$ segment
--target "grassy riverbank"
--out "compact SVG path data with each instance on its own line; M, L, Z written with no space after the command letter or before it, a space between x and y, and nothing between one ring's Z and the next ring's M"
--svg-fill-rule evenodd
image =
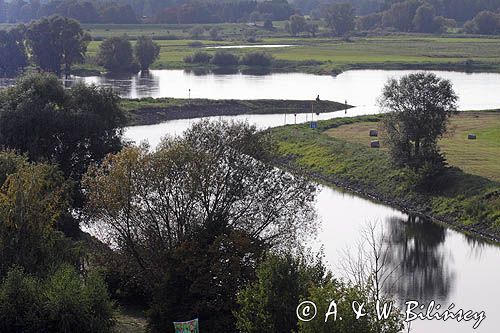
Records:
M436 179L432 190L424 190L415 185L415 175L411 170L396 168L391 164L387 151L383 149L371 149L367 145L370 139L365 129L376 127L380 116L366 116L354 118L343 118L320 122L318 131L310 129L305 125L286 126L270 130L279 145L277 158L282 165L293 170L304 172L314 179L329 184L333 184L403 209L412 212L420 213L447 223L464 231L470 231L500 241L500 181L486 177L496 167L492 164L486 170L473 174L460 170L464 165L452 165ZM474 148L463 150L454 150L447 140L454 141L453 136L442 141L442 146L445 153L455 155L456 161L462 155L474 153L474 158L480 160L489 156L488 150ZM480 135L475 143L485 146L500 133L500 126L484 130L486 134L485 142ZM477 113L478 121L485 124L489 122L487 118L500 113ZM458 117L452 121L452 126L466 123L465 119ZM365 136L360 142L359 128L363 128ZM480 134L480 129L474 128ZM472 157L466 157L462 162Z
M311 111L311 101L277 100L220 100L198 99L152 98L144 98L142 99L123 99L120 104L128 113L130 125L143 125L159 123L168 120L215 116L222 116L246 114L282 114L305 113ZM346 104L329 101L315 102L314 108L315 112L331 112L345 110Z

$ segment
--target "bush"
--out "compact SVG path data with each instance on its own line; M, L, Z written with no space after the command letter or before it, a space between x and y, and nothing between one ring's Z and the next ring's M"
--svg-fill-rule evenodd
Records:
M256 66L267 67L271 66L274 59L272 56L264 52L252 52L245 54L241 59L240 63L243 65L250 66Z
M211 63L217 66L223 67L228 66L237 66L239 62L238 56L235 55L224 51L217 51L214 55L211 60Z
M86 279L82 279L72 266L63 266L45 280L37 279L27 274L20 268L12 268L0 286L0 331L7 332L110 332L114 323L112 319L113 309L109 296L102 278L94 273L90 273Z
M197 48L202 47L204 44L200 41L192 41L187 44L188 47Z
M193 55L187 56L184 58L184 62L189 63L208 64L212 58L212 57L213 56L206 52L198 51L199 52L195 52Z

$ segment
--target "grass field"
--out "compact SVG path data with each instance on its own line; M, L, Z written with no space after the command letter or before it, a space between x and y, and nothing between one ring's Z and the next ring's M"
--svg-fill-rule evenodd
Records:
M432 216L462 229L482 233L500 241L500 183L497 179L495 160L488 162L488 168L469 172L465 172L458 168L448 168L426 185L419 184L419 176L411 169L394 167L386 150L371 149L366 145L369 139L367 130L376 127L381 116L364 116L352 118L340 118L318 122L318 130L312 130L305 125L293 125L276 128L269 130L278 144L277 160L283 167L306 174L319 181L349 189L408 210ZM477 147L463 150L444 147L447 139L443 141L443 150L454 156L455 163L470 164L468 154L475 154L473 159L479 160L495 158L495 146L499 147L496 138L500 128L484 125L475 129L479 139L473 144L490 147L485 150ZM467 117L455 119L457 129L454 135L460 136L461 131L468 132L467 122L471 121L476 125L491 122L492 112L482 113L477 112L477 121ZM485 143L481 143L484 134Z
M286 44L295 46L280 48L268 48L264 50L273 55L277 61L276 69L303 71L324 74L328 74L354 68L390 69L410 68L500 71L500 40L495 38L469 38L414 36L401 35L384 37L358 37L352 38L348 41L331 38L296 38L284 37L262 38L257 44ZM186 66L183 61L184 57L198 51L200 47L189 47L191 40L183 39L181 40L161 40L157 41L161 48L160 56L153 66L154 69L182 68ZM218 45L232 45L249 44L240 40L230 40L218 41L202 40L203 47ZM96 54L100 41L92 41L89 46L87 54L91 57ZM258 48L226 50L240 55L247 52L254 51ZM205 49L210 53L215 53L215 49Z
M462 112L452 118L449 129L449 133L439 141L439 146L446 156L448 163L459 168L468 173L481 176L496 181L500 182L500 111L494 112ZM341 126L327 131L324 133L342 140L358 143L362 145L369 146L371 140L368 134L370 129L378 129L380 137L383 143L383 131L380 131L380 124L371 122L361 122ZM470 132L477 135L477 140L468 140L467 136ZM382 144L381 152L385 150Z

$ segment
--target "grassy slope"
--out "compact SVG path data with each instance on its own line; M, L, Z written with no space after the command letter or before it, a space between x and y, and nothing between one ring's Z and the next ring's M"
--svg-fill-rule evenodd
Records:
M408 210L421 213L449 223L459 228L477 232L500 241L500 183L475 175L467 174L456 168L450 168L434 182L434 191L423 191L414 185L414 177L411 171L394 167L391 163L387 151L371 149L357 142L352 142L327 135L323 132L346 124L361 122L379 122L379 116L363 116L365 117L335 119L321 122L319 130L311 130L305 125L286 126L270 130L279 145L278 154L279 162L293 170L299 170L320 181L340 186Z
M449 164L455 166L468 173L484 177L494 181L500 182L500 163L498 163L500 156L500 111L494 111L490 112L462 112L451 119L449 134L440 140L439 144L446 157ZM370 129L378 129L382 140L383 134L379 125L372 122L360 122L342 126L329 130L325 133L334 137L344 140L357 143L368 146L370 142L368 134ZM467 134L473 133L478 136L478 140L467 140ZM382 146L382 150L386 149Z
M142 99L122 99L121 104L124 109L128 112L130 125L140 125L158 123L166 120L225 115L252 114L287 113L310 112L310 101L267 100L231 100L187 99L163 98L144 98ZM344 104L328 101L321 101L319 107L322 112L332 112L346 109Z

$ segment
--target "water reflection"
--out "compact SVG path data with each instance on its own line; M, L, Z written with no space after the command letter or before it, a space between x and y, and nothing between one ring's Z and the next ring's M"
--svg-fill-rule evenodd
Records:
M453 252L445 250L443 245L447 235L447 229L440 225L418 217L410 216L405 219L394 217L388 219L383 241L387 248L387 264L391 273L386 284L387 293L395 295L400 300L416 299L421 301L438 300L443 301L447 300L455 280L455 274L449 263L454 261Z
M64 81L65 87L70 87L77 83L95 84L99 86L112 88L115 92L121 96L131 98L138 98L151 95L150 94L154 95L158 93L160 84L159 76L154 74L152 71L142 71L137 74L121 73L108 73L102 76L90 77L72 77Z

